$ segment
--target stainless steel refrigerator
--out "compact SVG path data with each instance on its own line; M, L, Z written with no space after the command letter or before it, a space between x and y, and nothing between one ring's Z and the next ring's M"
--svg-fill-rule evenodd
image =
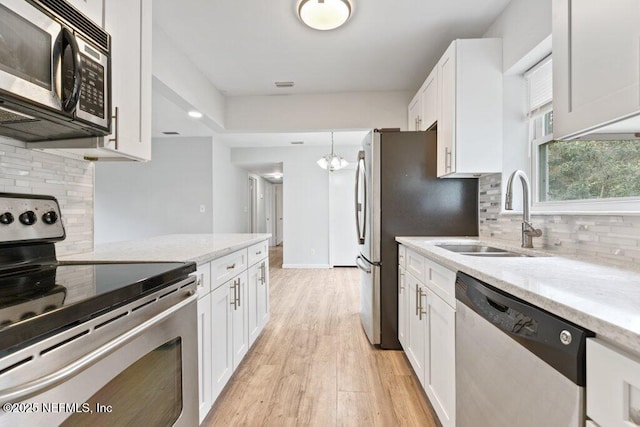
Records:
M360 316L364 330L372 344L377 344L386 349L401 349L398 339L398 247L395 236L478 236L478 179L436 178L437 133L433 131L417 132L407 132L376 130L368 134L359 153L356 174L356 219L360 252L355 263L361 271L361 303Z

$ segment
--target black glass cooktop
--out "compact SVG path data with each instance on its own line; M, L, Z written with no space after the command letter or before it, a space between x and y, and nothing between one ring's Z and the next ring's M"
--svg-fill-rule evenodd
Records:
M0 357L24 347L64 329L97 316L171 284L185 277L196 270L195 263L101 263L97 264L77 263L66 263L49 265L35 265L30 268L7 270L0 274Z

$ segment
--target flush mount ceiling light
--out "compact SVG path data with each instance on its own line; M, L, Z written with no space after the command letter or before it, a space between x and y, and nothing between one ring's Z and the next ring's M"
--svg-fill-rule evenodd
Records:
M298 5L297 12L302 22L313 29L322 30L331 30L339 27L345 23L351 16L352 8L351 4L349 0L301 0Z
M331 153L323 157L316 162L322 169L329 170L330 172L341 169L345 167L349 164L345 159L339 156L334 153L334 145L333 132L331 132Z

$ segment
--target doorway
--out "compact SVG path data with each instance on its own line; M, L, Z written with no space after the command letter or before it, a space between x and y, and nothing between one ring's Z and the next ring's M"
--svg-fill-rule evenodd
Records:
M255 177L250 176L248 186L249 184L249 233L258 233L258 183Z

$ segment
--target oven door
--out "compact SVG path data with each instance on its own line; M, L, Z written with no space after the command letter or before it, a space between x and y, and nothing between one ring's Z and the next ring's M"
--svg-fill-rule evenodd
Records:
M197 327L195 281L190 278L155 293L10 355L0 360L0 425L161 425L192 426L198 424Z

